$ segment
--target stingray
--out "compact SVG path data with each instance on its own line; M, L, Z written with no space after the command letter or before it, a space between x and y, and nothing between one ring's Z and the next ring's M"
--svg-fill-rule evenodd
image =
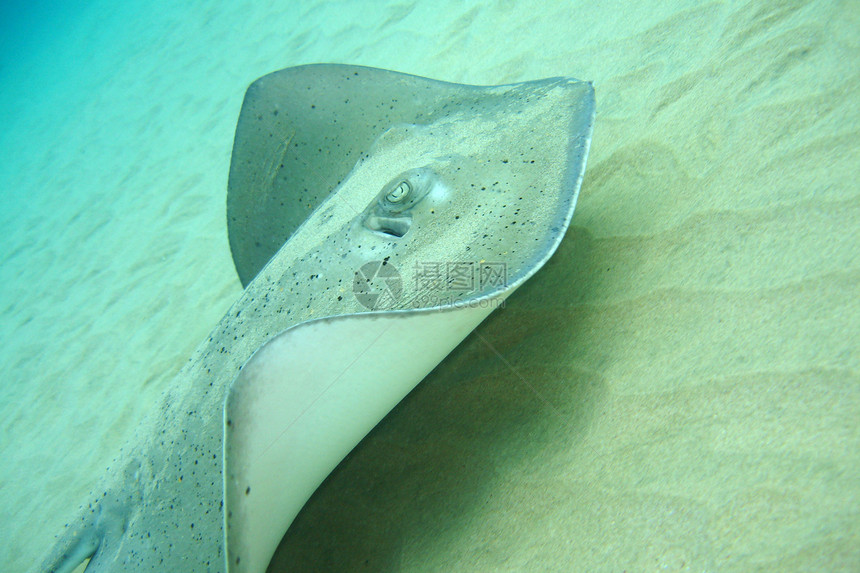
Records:
M104 477L35 571L68 572L89 559L86 571L193 571L262 572L301 506L344 456L484 318L547 261L559 244L571 220L586 161L595 111L592 84L562 77L498 86L458 85L384 70L344 65L311 65L285 69L262 77L248 88L237 124L227 192L228 231L233 260L244 291L163 394L160 404L116 457Z

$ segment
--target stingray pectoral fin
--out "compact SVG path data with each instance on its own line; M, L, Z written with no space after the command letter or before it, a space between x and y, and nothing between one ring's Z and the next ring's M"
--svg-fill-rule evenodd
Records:
M288 329L263 346L242 369L227 398L225 410L225 528L229 572L264 572L278 543L307 499L346 454L500 302L500 298L479 300L458 308L349 315L306 322Z

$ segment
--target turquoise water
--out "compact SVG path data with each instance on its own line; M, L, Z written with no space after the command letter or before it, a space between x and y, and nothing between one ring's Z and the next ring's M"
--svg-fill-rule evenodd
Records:
M591 156L573 226L554 261L480 330L539 393L539 397L477 340L469 340L356 451L301 515L275 560L283 569L382 570L854 570L860 567L857 532L860 431L858 268L858 70L857 11L850 2L589 4L552 2L436 3L328 2L277 3L131 2L4 4L0 64L0 355L0 508L0 571L24 571L49 545L172 377L241 291L227 247L224 202L233 131L245 88L258 76L284 67L319 61L364 64L462 83L493 84L564 75L595 81L598 114Z

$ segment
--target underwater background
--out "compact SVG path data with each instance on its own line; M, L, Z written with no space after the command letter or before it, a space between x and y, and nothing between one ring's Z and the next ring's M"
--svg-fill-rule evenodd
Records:
M23 571L38 561L164 388L241 292L226 239L225 196L233 134L245 89L254 79L284 67L317 62L361 64L465 84L498 84L565 75L595 83L597 118L586 173L572 226L553 260L478 329L511 366L471 336L380 424L335 471L300 514L273 560L272 571L647 571L860 571L860 120L860 8L853 1L717 2L398 2L338 1L134 2L17 2L0 7L0 476L0 571Z

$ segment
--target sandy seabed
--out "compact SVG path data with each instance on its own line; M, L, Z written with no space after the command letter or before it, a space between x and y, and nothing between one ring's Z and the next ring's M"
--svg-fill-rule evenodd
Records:
M529 2L371 2L195 3L116 4L96 1L70 19L43 22L18 60L0 67L0 194L0 372L0 514L0 571L21 571L34 564L99 479L112 456L241 290L227 247L224 202L233 131L245 86L264 73L307 62L340 62L375 66L456 82L491 85L565 74L594 82L598 103L591 154L573 225L552 261L425 380L337 469L300 514L273 560L272 571L748 571L860 571L860 259L860 12L853 2L599 3ZM505 356L510 369L483 340Z

